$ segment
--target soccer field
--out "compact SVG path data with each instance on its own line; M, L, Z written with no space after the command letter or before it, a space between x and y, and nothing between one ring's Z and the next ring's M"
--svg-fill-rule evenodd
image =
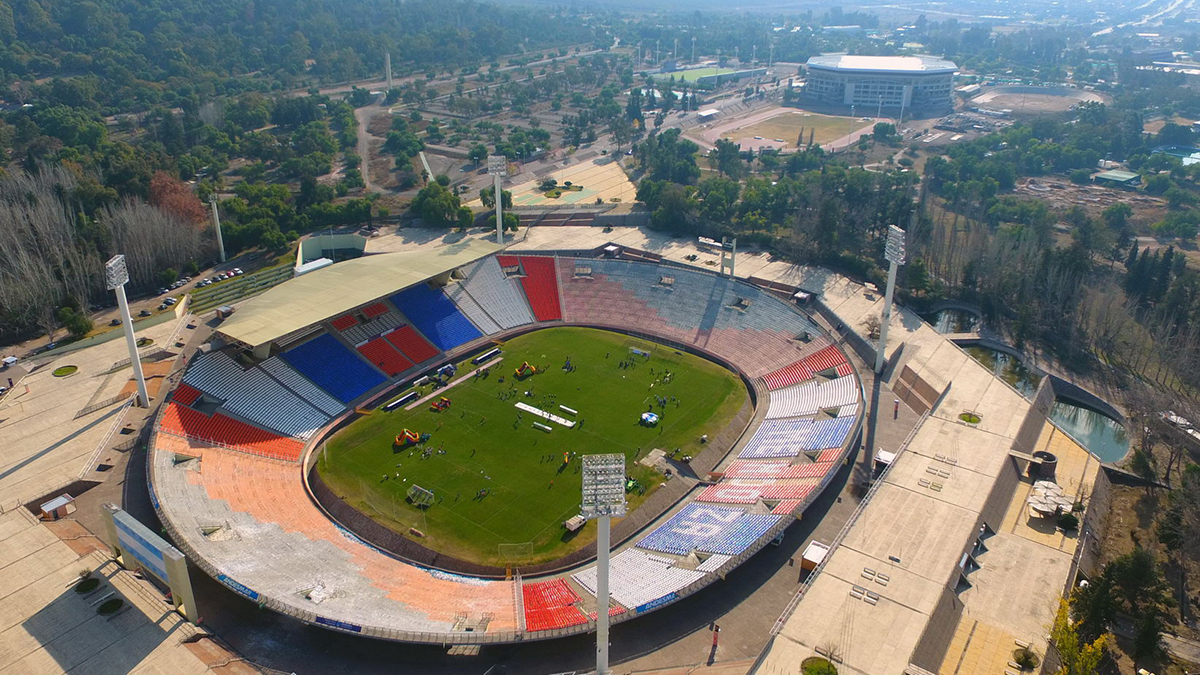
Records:
M573 536L561 524L579 511L581 454L621 452L627 456L627 473L647 489L628 493L631 510L645 500L664 478L659 473L634 462L656 448L698 455L701 434L715 435L729 423L749 396L739 376L710 361L654 343L611 332L585 328L557 327L526 334L502 344L502 360L486 378L471 378L437 393L451 400L448 409L433 413L429 401L410 410L377 411L352 423L328 441L326 457L317 464L321 478L352 505L401 534L414 527L427 535L418 542L448 555L484 564L533 563L555 559L595 539L592 523ZM406 501L407 490L414 484L434 492L436 502L423 511ZM431 435L423 447L394 448L393 440L404 429ZM517 409L519 402L577 422L572 429ZM542 371L519 382L512 371L526 361ZM662 417L657 427L642 426L638 420L650 407ZM564 465L564 452L577 453L575 458ZM471 372L469 361L458 371L460 376ZM551 428L548 433L532 426L535 421ZM634 355L631 348L650 353L649 358ZM564 369L568 357L574 369ZM577 410L574 416L559 406ZM668 401L660 407L656 396Z

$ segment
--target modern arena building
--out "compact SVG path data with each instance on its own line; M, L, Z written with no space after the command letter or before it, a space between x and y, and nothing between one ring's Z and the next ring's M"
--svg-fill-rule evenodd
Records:
M915 109L946 109L952 107L952 80L958 66L948 60L925 56L867 56L838 54L811 57L806 64L807 76L805 95L812 100L830 104L848 106L883 106L888 108Z
M782 292L609 245L586 251L505 252L493 243L472 241L438 250L369 255L294 278L248 301L219 325L211 341L192 360L155 424L149 467L150 498L168 534L190 560L215 579L259 605L326 629L396 641L441 644L511 643L594 631L597 619L595 545L561 564L493 572L460 566L408 538L384 532L319 485L314 470L326 438L355 419L374 413L410 383L462 359L489 358L504 341L540 329L564 325L597 328L648 340L716 362L740 376L753 401L680 472L614 527L610 614L615 623L658 609L719 581L792 524L830 483L861 437L864 407L862 381L837 343Z

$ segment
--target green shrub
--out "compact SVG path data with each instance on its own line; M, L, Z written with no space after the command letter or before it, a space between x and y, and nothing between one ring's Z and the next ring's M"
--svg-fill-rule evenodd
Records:
M123 606L124 602L121 598L111 598L100 605L97 610L97 613L101 615L110 615L116 612Z
M82 594L88 593L97 588L100 583L98 579L89 577L79 582L75 587L75 592Z
M1078 527L1079 521L1078 517L1072 513L1064 513L1059 516L1057 521L1058 527L1064 531L1070 531L1074 530Z
M802 675L837 675L837 669L829 660L819 657L812 657L805 659L802 663Z

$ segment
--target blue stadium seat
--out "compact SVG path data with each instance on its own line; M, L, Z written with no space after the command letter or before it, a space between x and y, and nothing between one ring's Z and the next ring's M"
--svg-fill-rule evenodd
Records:
M422 283L391 296L391 300L414 325L443 352L482 336L480 332L470 321L441 290L435 290Z
M346 348L335 338L328 334L323 334L280 355L285 361L320 387L344 403L350 402L386 380L384 376L376 371L357 355Z

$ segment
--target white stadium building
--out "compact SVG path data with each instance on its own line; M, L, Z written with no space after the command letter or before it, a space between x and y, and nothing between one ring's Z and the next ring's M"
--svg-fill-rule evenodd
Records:
M875 106L880 105L890 108L948 108L952 106L952 82L957 66L948 60L925 56L865 56L838 54L814 56L808 60L805 94L809 99L836 105Z

